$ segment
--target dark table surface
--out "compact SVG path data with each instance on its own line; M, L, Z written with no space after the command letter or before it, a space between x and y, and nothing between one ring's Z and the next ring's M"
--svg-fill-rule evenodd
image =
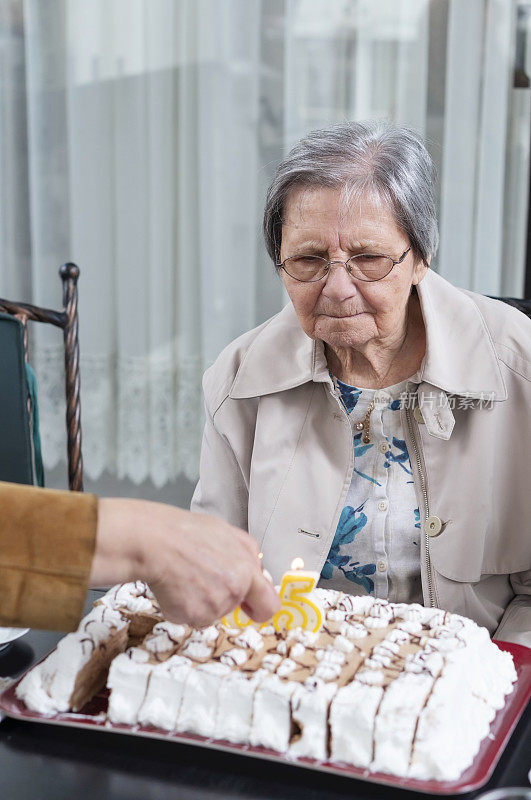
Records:
M5 718L0 724L0 800L52 800L93 798L97 800L191 800L218 798L226 800L338 800L342 798L405 800L421 799L432 795L420 794L299 768L191 746L99 731L91 731L37 724ZM480 790L459 797L473 798L490 789L505 786L529 786L527 774L531 766L531 708L528 708L516 729L490 781ZM0 676L17 676L54 647L61 634L32 631L0 654Z

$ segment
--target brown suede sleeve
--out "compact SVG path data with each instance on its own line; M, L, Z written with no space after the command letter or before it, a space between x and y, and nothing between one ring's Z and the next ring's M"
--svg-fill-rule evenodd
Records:
M88 494L42 489L30 486L0 482L0 626L32 627L53 630L70 631L77 627L82 614L96 541L97 517L97 496Z

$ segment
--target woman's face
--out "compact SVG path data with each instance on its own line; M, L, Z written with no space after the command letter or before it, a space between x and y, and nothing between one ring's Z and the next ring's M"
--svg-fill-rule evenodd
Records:
M418 284L424 276L427 268L421 261L416 263L411 250L401 264L396 265L386 277L378 281L369 282L353 279L341 265L333 265L327 275L317 282L301 283L282 270L282 277L302 328L309 337L322 340L333 348L359 348L372 340L385 341L402 332L412 284ZM330 261L346 261L349 257L363 252L388 255L397 261L411 243L406 235L397 225L393 215L385 204L370 200L353 203L350 209L345 210L340 189L302 187L292 191L285 206L282 230L281 260L300 254L325 256Z

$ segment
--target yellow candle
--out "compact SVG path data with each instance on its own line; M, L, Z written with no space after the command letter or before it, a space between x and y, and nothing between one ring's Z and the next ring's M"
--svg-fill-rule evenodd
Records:
M291 571L286 572L283 576L280 589L281 608L275 614L272 619L260 624L253 621L238 607L230 614L222 618L223 624L230 628L243 628L251 625L261 628L272 624L277 631L299 627L315 632L321 628L323 619L323 610L316 595L313 591L319 579L319 573L303 569L304 563L302 559L298 558L292 562Z
M272 623L277 631L299 627L315 632L319 631L322 625L323 617L323 610L316 595L313 591L319 579L319 573L313 571L303 570L304 564L303 559L294 559L291 566L291 570L283 575L280 591L281 607L272 618Z
M268 622L260 624L255 622L243 612L241 608L237 607L234 611L221 619L222 623L229 628L244 628L251 625L257 628L263 627L265 625L270 623Z

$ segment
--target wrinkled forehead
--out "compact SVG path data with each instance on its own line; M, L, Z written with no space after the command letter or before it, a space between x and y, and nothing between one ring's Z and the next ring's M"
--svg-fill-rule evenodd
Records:
M347 186L338 188L326 187L298 186L291 189L285 202L282 218L282 235L297 239L311 233L334 234L366 235L372 233L378 233L390 236L403 234L398 225L391 201L377 194L374 190L366 189L357 191Z

